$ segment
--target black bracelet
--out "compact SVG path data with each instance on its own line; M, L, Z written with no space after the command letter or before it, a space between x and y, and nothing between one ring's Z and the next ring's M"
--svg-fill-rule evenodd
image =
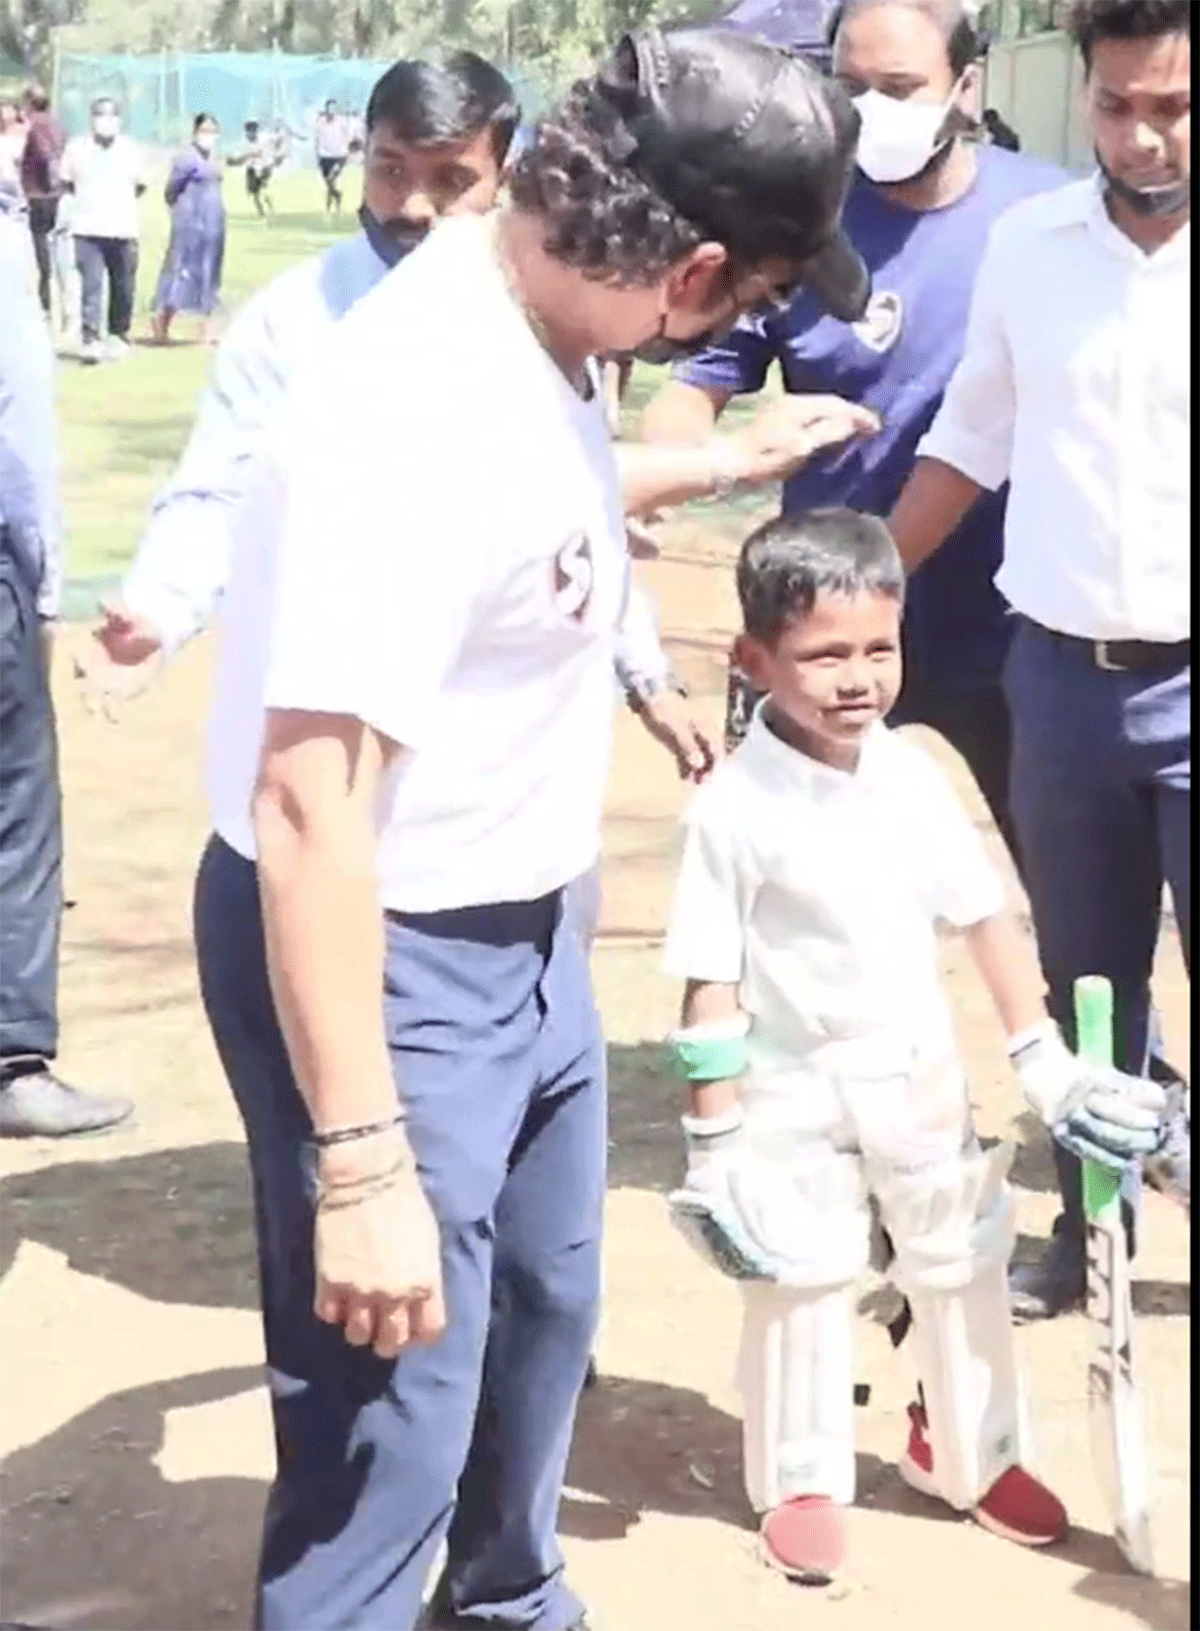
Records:
M319 1150L324 1150L348 1143L360 1141L391 1131L403 1124L405 1119L403 1113L398 1113L392 1118L362 1125L313 1132L312 1143Z

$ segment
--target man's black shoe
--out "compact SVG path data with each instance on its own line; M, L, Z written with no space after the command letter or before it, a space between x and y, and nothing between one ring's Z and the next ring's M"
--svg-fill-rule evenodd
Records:
M1009 1273L1009 1291L1011 1311L1016 1322L1027 1322L1050 1319L1082 1307L1086 1299L1086 1252L1084 1242L1058 1229L1037 1262L1015 1265Z
M62 1138L103 1131L125 1121L133 1111L133 1103L126 1099L92 1097L59 1081L47 1068L10 1076L0 1088L0 1138Z

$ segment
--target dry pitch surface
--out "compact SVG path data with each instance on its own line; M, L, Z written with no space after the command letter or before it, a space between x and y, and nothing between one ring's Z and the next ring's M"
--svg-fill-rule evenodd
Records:
M239 1129L197 1005L189 932L190 877L205 832L199 768L210 652L201 644L112 727L84 713L72 689L65 652L58 663L72 898L64 948L64 1066L73 1081L133 1093L140 1111L132 1129L73 1148L5 1146L2 1269L5 1616L94 1631L205 1631L245 1626L256 1534L272 1453L261 1378L251 1229ZM802 1627L1081 1631L1187 1631L1189 1617L1189 1259L1186 1221L1156 1197L1148 1198L1138 1288L1137 1357L1145 1389L1154 1459L1159 1580L1137 1581L1124 1572L1110 1541L1089 1462L1084 1401L1085 1327L1078 1316L1020 1333L1033 1398L1040 1467L1067 1501L1076 1526L1065 1546L1040 1554L1017 1550L908 1493L895 1475L911 1382L905 1356L893 1357L865 1290L858 1377L873 1384L872 1405L860 1413L859 1505L851 1517L852 1571L838 1589L816 1593L787 1586L758 1565L739 1482L737 1403L731 1383L738 1311L731 1288L704 1272L667 1227L663 1197L679 1171L678 1096L658 1049L677 996L657 971L657 943L670 888L680 790L661 752L622 716L606 827L605 912L594 968L611 1048L613 1119L601 1386L583 1405L561 1528L572 1577L603 1631L796 1631ZM729 565L736 533L692 523L674 530L664 561L646 570L672 648L715 732L732 614ZM977 980L949 947L947 965L985 1133L1017 1132L1023 1252L1044 1239L1055 1211L1046 1143L1022 1112ZM1174 1056L1187 1058L1187 994L1176 945L1167 934L1159 984Z

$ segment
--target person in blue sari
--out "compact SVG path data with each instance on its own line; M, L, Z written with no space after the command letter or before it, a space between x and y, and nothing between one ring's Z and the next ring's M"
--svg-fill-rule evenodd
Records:
M212 115L200 114L194 122L191 145L174 162L165 189L165 200L171 212L171 236L157 287L153 334L158 343L167 344L173 319L179 312L198 314L203 320L202 337L207 343L212 337L212 323L219 301L226 235L226 215L223 194L223 164L213 156L220 128Z

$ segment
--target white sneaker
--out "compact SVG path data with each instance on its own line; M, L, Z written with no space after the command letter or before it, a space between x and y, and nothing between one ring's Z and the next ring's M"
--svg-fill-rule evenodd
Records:
M105 354L109 361L121 361L130 351L129 342L117 337L109 337L105 347Z
M97 365L104 360L106 354L104 348L99 340L89 340L83 342L80 348L79 355L80 361L84 364L91 366Z

